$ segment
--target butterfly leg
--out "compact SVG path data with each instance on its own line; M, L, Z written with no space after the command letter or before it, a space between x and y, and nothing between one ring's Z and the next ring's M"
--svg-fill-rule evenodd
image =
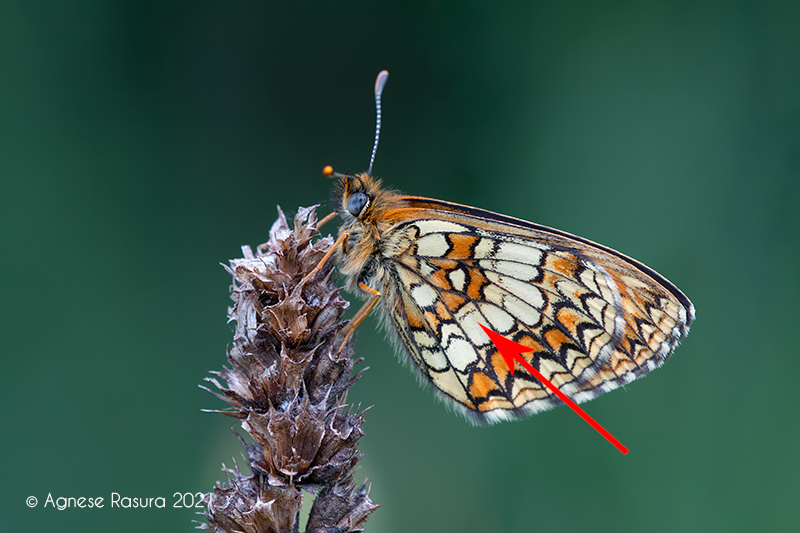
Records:
M349 232L344 231L338 238L318 263L299 283L296 290L298 290L303 287L305 283L320 271L340 245L346 252L348 249L347 238L350 236Z
M337 353L340 353L357 327L362 322L375 306L381 297L381 293L361 282L359 282L359 287L364 291L372 295L372 299L364 304L345 328L344 333L344 337Z

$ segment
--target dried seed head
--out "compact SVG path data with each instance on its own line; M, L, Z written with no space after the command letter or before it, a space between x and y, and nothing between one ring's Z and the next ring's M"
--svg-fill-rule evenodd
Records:
M214 373L225 385L215 378L206 378L221 391L213 394L230 404L232 410L220 411L241 421L241 426L253 439L256 444L244 444L253 475L246 477L237 471L227 487L218 487L206 498L208 523L199 527L216 531L297 531L296 517L302 497L301 487L312 493L322 489L309 517L309 531L357 531L377 506L370 501L366 487L355 488L351 474L360 457L357 443L362 434L363 412L347 408L343 403L348 389L361 375L353 375L353 351L351 343L341 349L338 333L344 326L343 315L348 306L330 280L333 265L327 263L309 279L304 279L316 268L334 241L329 237L315 240L317 218L313 207L299 209L291 230L282 211L271 229L269 241L258 247L256 255L249 247L243 247L243 256L225 267L233 277L231 296L235 304L229 309L229 321L235 322L234 343L227 354L230 367Z
M237 471L237 476L230 480L227 487L215 487L214 492L206 495L205 502L207 508L206 515L209 524L200 524L199 528L218 533L238 532L253 533L278 533L294 531L295 521L302 503L302 496L295 487L276 487L264 484L259 476L242 477Z
M368 494L370 488L365 482L358 486L349 479L349 482L327 487L319 494L312 508L307 527L307 531L333 532L349 532L362 531L369 515L379 507L371 501Z

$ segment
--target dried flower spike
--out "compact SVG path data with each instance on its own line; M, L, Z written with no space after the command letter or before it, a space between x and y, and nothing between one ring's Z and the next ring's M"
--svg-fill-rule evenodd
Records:
M360 457L357 444L362 434L363 412L343 404L349 387L361 376L353 374L353 347L350 342L340 351L340 330L347 324L341 319L348 305L331 282L332 264L328 263L310 279L306 279L334 243L330 237L315 240L317 219L314 207L299 209L291 230L282 211L270 231L269 241L257 248L257 255L245 245L242 258L233 260L225 268L234 276L231 294L234 304L229 310L229 321L235 322L234 343L227 356L230 367L215 373L226 385L215 378L207 378L221 393L211 392L232 406L221 413L241 420L241 427L252 437L254 444L244 444L252 474L246 477L237 469L230 471L227 485L219 485L205 498L207 522L198 527L215 532L298 532L302 490L317 494L309 516L306 532L339 532L362 531L368 517L378 506L370 500L366 483L358 486L351 475Z

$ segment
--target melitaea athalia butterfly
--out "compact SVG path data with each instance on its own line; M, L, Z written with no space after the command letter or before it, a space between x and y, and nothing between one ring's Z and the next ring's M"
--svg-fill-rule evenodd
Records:
M332 199L341 223L335 252L348 289L371 298L352 320L347 336L376 305L386 329L423 380L472 421L489 423L530 415L563 403L522 367L511 375L506 362L479 324L534 350L521 355L574 402L585 402L643 376L664 363L688 331L696 313L691 302L676 286L647 266L612 249L568 233L504 215L444 201L405 195L385 187L371 174L380 130L380 97L388 72L382 71L376 82L377 129L368 173L339 175L326 166L325 173L339 179Z

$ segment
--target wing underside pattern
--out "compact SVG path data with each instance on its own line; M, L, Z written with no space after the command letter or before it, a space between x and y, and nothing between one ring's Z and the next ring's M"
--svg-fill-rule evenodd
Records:
M481 226L431 219L409 222L396 238L406 243L387 247L383 260L389 272L385 288L397 296L384 309L407 352L423 375L441 392L475 420L491 422L527 415L554 407L562 402L520 366L511 375L505 362L478 323L534 350L523 355L536 369L579 404L643 376L664 363L687 332L695 311L675 296L676 289L648 275L649 270L634 261L559 235L516 227L513 233Z

